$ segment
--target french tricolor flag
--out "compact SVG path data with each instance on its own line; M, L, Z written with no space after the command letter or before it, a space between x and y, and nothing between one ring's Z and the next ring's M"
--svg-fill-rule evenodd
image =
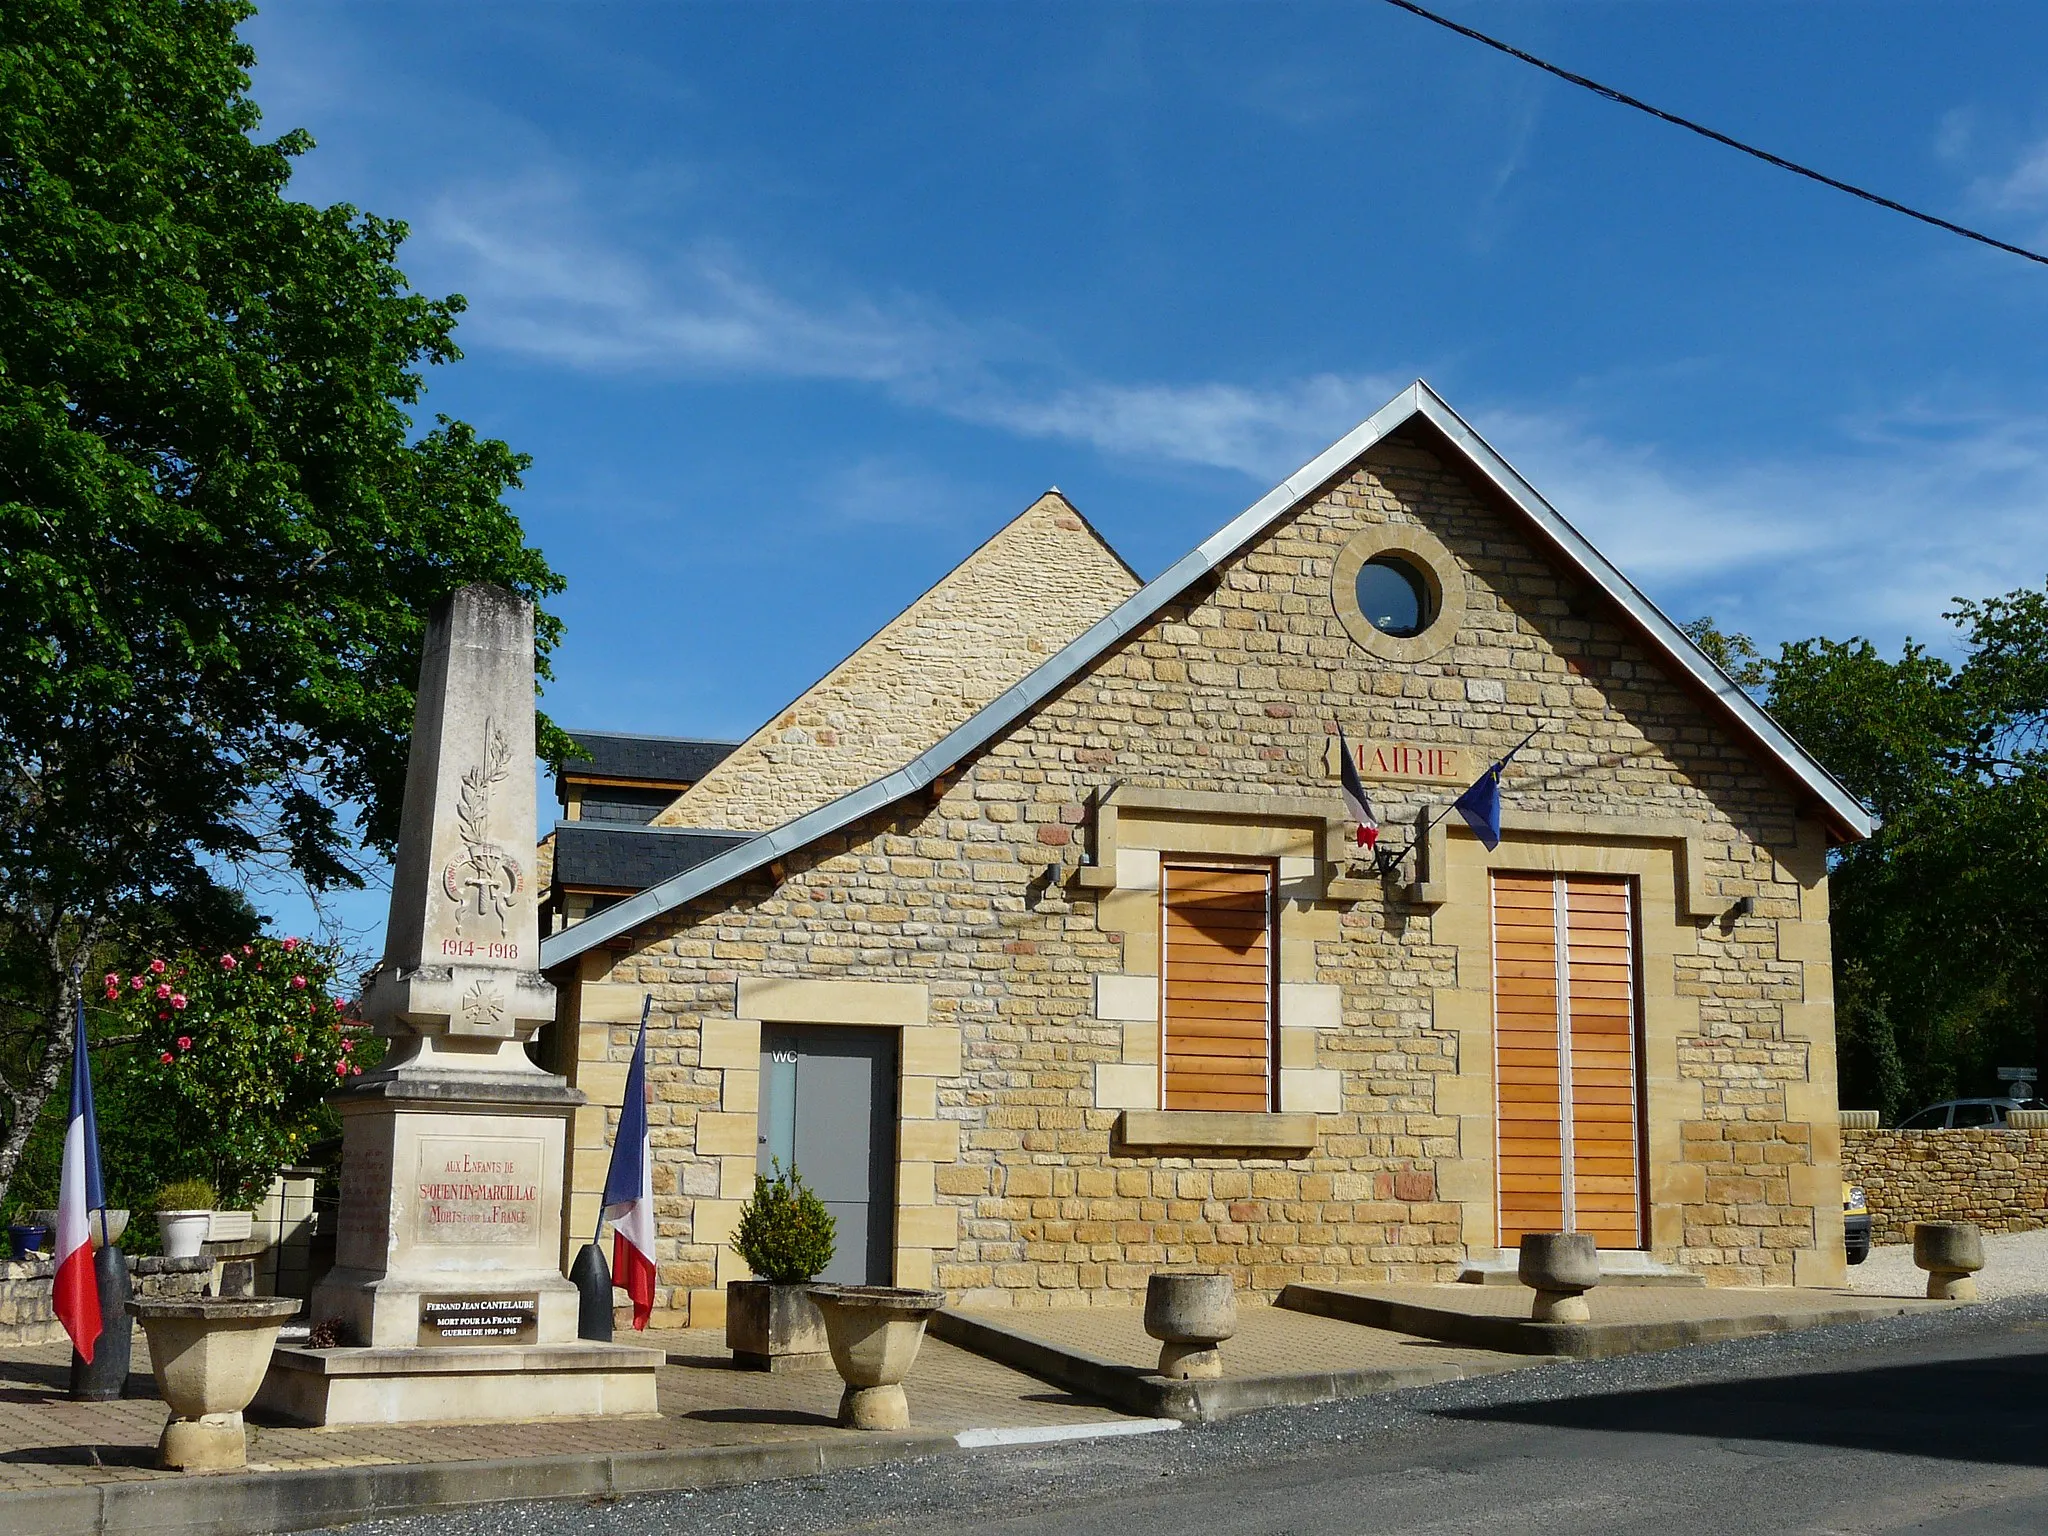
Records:
M633 1328L644 1331L651 1315L657 1271L655 1260L655 1223L651 1179L651 1151L647 1109L646 1052L650 995L644 1004L640 1031L629 1070L612 1157L603 1193L603 1215L614 1223L613 1283L625 1289L633 1302Z
M90 1214L105 1205L95 1120L83 997L81 992L76 1020L68 1119L62 1157L55 1254L54 1310L82 1359L89 1364L103 1328L90 1232Z
M1375 848L1379 830L1379 823L1364 787L1341 727L1339 725L1340 763L1340 780L1343 797L1348 811L1357 825L1357 844L1370 850Z

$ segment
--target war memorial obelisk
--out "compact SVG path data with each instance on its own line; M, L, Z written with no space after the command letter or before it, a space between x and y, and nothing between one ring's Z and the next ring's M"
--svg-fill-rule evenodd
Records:
M536 826L533 606L499 587L475 585L456 591L429 619L383 959L367 984L363 1009L390 1049L384 1062L336 1097L344 1132L336 1266L314 1291L309 1319L336 1324L340 1348L279 1348L257 1404L311 1424L390 1423L653 1413L660 1351L577 1339L578 1291L559 1271L566 1124L584 1095L531 1061L524 1045L554 1014L554 989L538 974L539 924L530 873Z

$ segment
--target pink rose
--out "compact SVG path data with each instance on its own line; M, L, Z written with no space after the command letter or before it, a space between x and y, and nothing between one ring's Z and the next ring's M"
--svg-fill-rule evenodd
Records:
M178 1048L182 1051L191 1049L192 1045L192 1038L188 1036L179 1036L176 1041Z
M293 1060L295 1064L303 1062L304 1058L303 1053L295 1053Z
M289 984L292 989L304 989L307 984L303 975L294 975L290 980Z
M132 976L130 984L133 990L141 990L145 985L144 978L140 975Z
M340 1042L340 1049L345 1052L351 1050L353 1045L352 1039L344 1038Z
M347 1077L349 1069L346 1063L337 1064L337 1077Z
M166 968L166 963L160 958L152 960L150 964L149 969L152 974L162 974Z
M167 1064L171 1063L173 1058L170 1052L163 1052L160 1057L160 1063Z
M184 994L174 992L170 1000L174 1010L184 1010L188 1004L188 1000Z
M108 988L118 988L118 973L110 973L105 974L104 983Z
M220 958L220 965L223 970L233 970L237 963L233 954L223 954Z
M246 944L242 948L242 954L245 956L253 955L253 946Z
M162 999L168 998L172 992L171 986L167 983L159 983L155 990L154 994L157 998Z
M343 1011L345 1007L344 1001L338 998L333 1001L333 1009L338 1012Z
M286 953L293 953L301 942L297 937L287 937L282 942L282 947Z

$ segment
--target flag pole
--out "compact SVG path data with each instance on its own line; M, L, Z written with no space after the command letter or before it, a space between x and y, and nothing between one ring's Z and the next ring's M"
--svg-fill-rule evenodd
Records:
M604 1219L604 1205L601 1195L592 1241L593 1246L601 1243ZM643 1010L640 1022L640 1033L643 1038L651 1013L652 995L648 993L643 995Z
M1455 799L1427 818L1413 835L1409 844L1398 854L1387 854L1377 861L1383 875L1392 875L1408 855L1416 850L1432 828L1456 807ZM1489 765L1488 772L1504 769L1508 763L1539 734L1550 727L1552 723L1545 720L1533 728L1518 742L1499 758Z

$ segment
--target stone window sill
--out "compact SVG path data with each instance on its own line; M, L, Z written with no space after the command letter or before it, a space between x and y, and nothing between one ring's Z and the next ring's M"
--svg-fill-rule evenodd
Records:
M1244 1112L1125 1110L1117 1122L1115 1140L1119 1149L1142 1152L1237 1153L1263 1157L1288 1157L1312 1154L1317 1142L1317 1116L1308 1112Z

